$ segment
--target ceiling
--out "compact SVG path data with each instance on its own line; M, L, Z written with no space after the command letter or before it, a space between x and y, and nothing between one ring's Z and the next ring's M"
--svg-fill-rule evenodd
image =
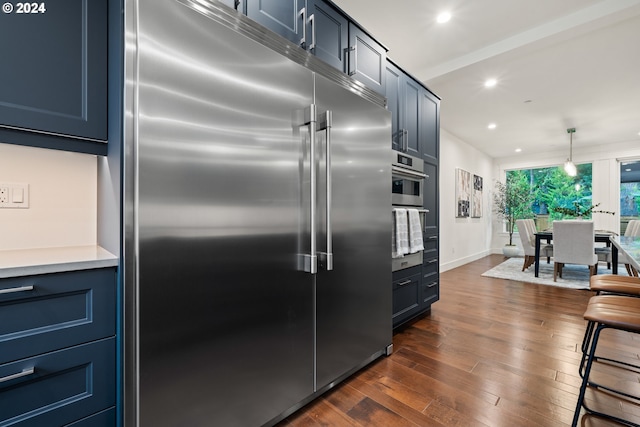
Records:
M428 0L332 0L389 49L387 56L441 97L441 128L494 158L543 152L569 152L569 128L577 128L573 138L574 156L583 147L636 141L640 149L640 0ZM447 24L436 24L436 14L448 10L453 17ZM484 88L484 80L494 78L499 81L494 88ZM490 122L497 125L492 131L487 128Z

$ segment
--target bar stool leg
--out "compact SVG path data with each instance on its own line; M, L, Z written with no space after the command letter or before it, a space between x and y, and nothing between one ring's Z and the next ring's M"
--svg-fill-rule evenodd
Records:
M601 323L589 322L594 324L593 331L593 335L588 355L586 367L582 376L582 382L572 424L572 427L577 427L580 416L581 408L584 408L590 414L596 415L604 418L613 420L627 426L636 427L640 427L640 425L624 419L608 414L596 411L588 407L584 400L586 390L590 383L589 381L589 377L594 360L598 341L601 331L609 326ZM628 396L626 393L617 392L617 393ZM598 384L593 385L598 389ZM613 390L605 387L604 389Z
M589 374L592 366L593 361L593 357L595 353L596 344L599 336L600 329L596 327L591 346L587 360L587 364L584 373L582 376L582 383L580 389L577 403L572 424L572 427L577 427L580 416L581 408L582 408L587 387Z
M582 357L579 369L579 373L581 378L585 377L584 376L583 371L585 363L588 358L589 345L592 337L595 324L591 321L588 321L586 328L585 333L581 347L582 353Z

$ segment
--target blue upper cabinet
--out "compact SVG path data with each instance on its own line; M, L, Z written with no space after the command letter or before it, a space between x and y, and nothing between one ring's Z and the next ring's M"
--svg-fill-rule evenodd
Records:
M387 61L386 70L386 87L387 109L392 113L392 149L403 152L404 132L400 123L400 112L401 108L400 101L400 92L402 81L403 72L399 68L389 61Z
M421 120L419 107L421 98L421 93L424 89L421 85L406 74L403 77L401 87L401 100L404 104L400 112L400 122L403 126L404 134L404 151L413 156L422 157L422 139L420 133Z
M331 66L349 75L380 94L385 95L385 77L386 49L329 2L321 0L241 0L237 3L233 0L221 0L227 5L245 13L250 18L265 27L307 50Z
M320 59L335 68L346 73L346 58L348 43L348 34L349 24L346 18L328 4L320 1L316 1L312 10L311 18L312 22L311 33L312 37L310 46L310 50Z
M0 15L0 55L2 62L0 69L0 141L39 146L34 140L46 141L48 137L58 141L65 139L100 142L106 154L107 126L107 93L108 31L107 0L67 0L52 2L23 3L10 2L11 11L4 10Z
M349 23L349 48L347 74L384 96L385 94L385 81L386 49L365 32L353 23Z
M306 49L309 42L310 31L308 31L309 19L309 10L306 6L306 0L250 0L246 2L246 13L248 17L278 34L299 45ZM242 4L237 8L241 11Z
M440 115L440 99L436 96L426 89L422 89L421 94L420 115L421 119L420 124L421 128L420 132L423 157L426 161L434 162L437 164L439 153L439 133L440 125L439 121Z
M420 158L437 165L439 153L439 133L440 99L415 79L394 64L391 60L387 60L386 67L386 87L387 107L392 113L393 132L391 145L394 150L401 151Z

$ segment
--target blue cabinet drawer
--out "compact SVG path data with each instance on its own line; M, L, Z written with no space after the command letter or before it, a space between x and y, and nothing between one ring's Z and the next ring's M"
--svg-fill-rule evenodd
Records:
M116 279L115 268L98 269L0 279L0 364L115 335Z
M423 281L422 285L421 298L421 303L424 307L428 307L434 302L439 301L439 281L437 275L434 280L428 281Z
M393 310L392 317L394 327L416 314L420 309L420 270L419 267L415 269L406 269L408 270L417 271L418 274L398 278L398 274L394 274L394 280L392 285L393 293L392 302Z
M64 426L66 427L112 427L116 426L116 412L115 407L113 407L91 416Z
M0 365L0 426L25 427L62 426L81 419L115 405L115 338L106 339L61 350L18 361Z

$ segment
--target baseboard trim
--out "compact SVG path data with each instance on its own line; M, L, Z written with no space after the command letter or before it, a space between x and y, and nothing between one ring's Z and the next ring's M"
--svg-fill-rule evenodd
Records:
M446 263L440 264L440 273L459 267L482 258L488 255L495 253L503 253L500 251L496 252L493 250L487 250L474 254L455 260Z

